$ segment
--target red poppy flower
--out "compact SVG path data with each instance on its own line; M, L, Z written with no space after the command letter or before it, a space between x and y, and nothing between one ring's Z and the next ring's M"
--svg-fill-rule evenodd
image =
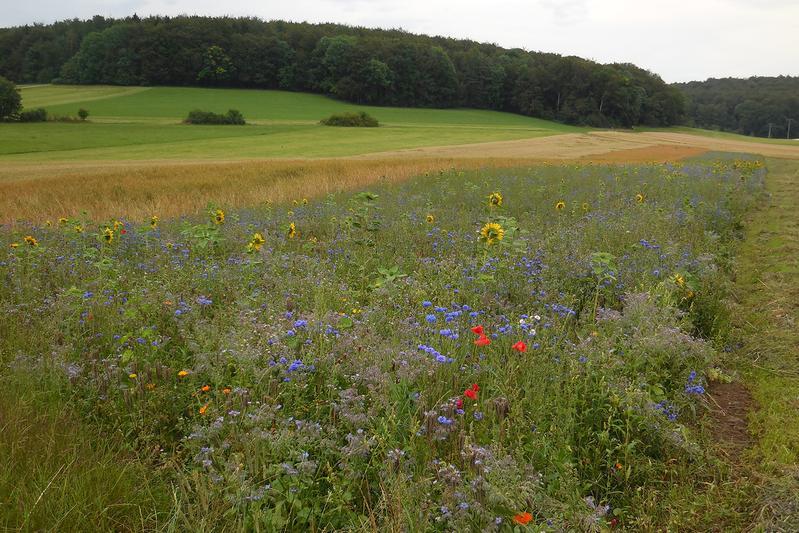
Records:
M464 392L464 396L472 400L476 400L477 398L477 392L471 389L466 389Z
M123 235L127 234L127 231L124 229L123 229L119 232Z
M486 346L490 344L491 343L490 339L486 336L485 335L481 335L478 339L474 341L475 345L480 346Z
M471 330L474 333L478 335L483 336L484 334L484 329L482 325L477 325L479 326L472 327Z
M459 398L458 398L455 403L457 409L462 409L463 407L463 400Z
M513 521L521 525L527 525L532 519L532 515L528 512L526 512L517 514L513 517Z
M526 352L527 348L527 346L523 341L519 341L513 345L512 348L517 351L520 352Z
M472 385L471 389L476 392L479 392L480 388L478 384L477 385L476 383Z

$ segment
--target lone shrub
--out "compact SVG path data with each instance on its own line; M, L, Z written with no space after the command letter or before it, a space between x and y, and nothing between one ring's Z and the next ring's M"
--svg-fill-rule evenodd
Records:
M187 124L225 125L242 125L246 124L244 117L238 110L230 109L226 114L219 114L211 112L198 110L191 111L188 116L183 122Z
M37 108L23 111L19 114L19 122L42 122L47 121L48 117L47 111L43 108Z
M89 111L81 107L78 111L78 116L79 116L81 120L85 121L89 115Z
M328 118L321 121L321 124L329 126L352 127L377 127L379 124L376 118L372 117L367 113L362 111L360 112L352 112L333 114Z
M9 119L13 119L20 110L21 108L21 96L15 84L9 80L1 76L0 77L0 120Z

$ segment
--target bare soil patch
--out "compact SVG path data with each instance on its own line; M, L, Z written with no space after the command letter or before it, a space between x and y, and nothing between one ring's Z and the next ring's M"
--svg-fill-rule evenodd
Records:
M741 384L733 382L734 383L711 383L708 388L708 393L711 399L710 404L711 431L715 440L723 445L731 456L736 457L745 449L751 446L754 440L748 429L748 416L756 407L754 400L748 389Z

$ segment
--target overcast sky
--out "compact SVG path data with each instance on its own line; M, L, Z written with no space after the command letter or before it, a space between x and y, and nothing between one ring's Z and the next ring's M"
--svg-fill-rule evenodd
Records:
M709 77L747 77L753 75L799 75L799 0L399 0L28 0L14 3L14 9L0 8L0 27L73 18L88 18L94 15L121 17L136 13L140 16L185 14L247 16L295 21L334 22L370 27L401 28L411 32L457 37L497 43L502 46L576 55L602 62L631 62L660 74L667 82L703 80Z

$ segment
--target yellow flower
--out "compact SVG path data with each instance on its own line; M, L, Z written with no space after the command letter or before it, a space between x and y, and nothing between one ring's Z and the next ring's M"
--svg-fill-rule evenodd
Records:
M117 232L121 229L124 229L124 223L118 220L115 220L113 223L113 229L116 233Z
M110 244L113 242L114 236L114 231L110 228L106 227L104 231L102 236L103 240L106 244Z
M434 215L430 214L429 213L426 217L426 219L427 223L431 224L435 222L435 218Z
M16 249L14 248L18 248L19 244L17 243L12 243L11 242L10 247Z
M178 377L183 378L189 375L189 372L185 370L182 370L177 373Z
M59 225L63 226L67 224L68 220L67 218L60 217L58 221Z
M504 239L505 231L499 223L486 223L482 228L480 232L480 239L488 245L492 245Z
M24 240L29 246L34 247L38 246L38 241L32 236L29 235L24 237Z
M637 203L643 203L645 199L645 197L643 194L639 193L638 193L635 198Z
M74 227L75 232L80 234L81 233L84 231L82 225L78 224L77 223Z
M225 219L225 214L223 210L219 209L217 209L213 215L214 223L218 225L224 223Z
M153 215L150 220L150 224L151 228L155 229L157 226L159 221L159 217L157 215Z
M581 208L582 206L582 210L586 212L590 210L590 206L587 202L583 202Z
M135 379L134 380L138 377L136 373L132 373L127 376L131 379Z
M680 287L684 287L685 285L685 277L678 273L674 275L673 279L676 285Z
M555 209L559 211L565 209L566 205L566 204L563 200L559 201L555 204Z
M145 385L146 389L151 391L155 389L155 384L153 383L149 383Z
M263 235L259 232L254 233L248 246L248 251L259 251L265 242Z
M306 205L308 204L308 200L307 198L303 198L302 201L302 205Z
M489 207L498 207L502 206L503 202L503 197L500 192L492 192L488 197L488 203Z
M45 223L46 227L52 227L52 223L51 220L46 220Z
M295 222L290 222L289 227L287 235L289 239L291 239L295 238L297 234Z

